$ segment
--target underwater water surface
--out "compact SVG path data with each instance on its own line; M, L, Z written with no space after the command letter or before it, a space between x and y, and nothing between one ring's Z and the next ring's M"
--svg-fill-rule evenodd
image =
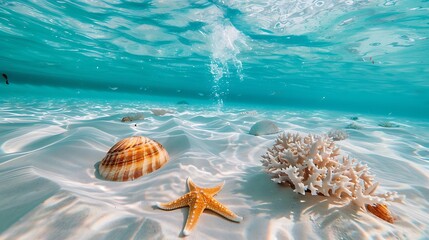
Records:
M424 0L344 0L334 1L330 0L214 1L85 0L71 1L30 0L26 1L1 0L0 5L0 70L8 75L10 85L0 87L1 97L16 95L41 95L81 97L80 93L90 90L89 96L103 98L106 92L120 93L119 98L160 95L172 97L205 100L220 107L226 104L238 102L269 107L275 105L308 108L337 109L419 117L429 117L429 62L428 57L429 39L429 2Z

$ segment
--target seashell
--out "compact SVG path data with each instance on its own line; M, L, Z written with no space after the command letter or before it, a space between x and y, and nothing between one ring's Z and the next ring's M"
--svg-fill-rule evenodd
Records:
M352 123L348 124L345 128L348 129L352 129L359 130L363 128L361 126L356 124L357 123Z
M366 205L368 211L372 213L378 217L390 223L393 223L394 221L390 211L388 210L387 205L383 204L379 204L369 205L370 204Z
M277 125L273 122L269 120L261 120L263 121L256 122L251 128L249 132L249 134L256 135L254 136L267 135L277 133L280 131Z
M129 114L129 115L122 118L121 121L122 122L128 122L140 120L144 120L144 115L141 113L135 113L133 114Z
M99 165L99 173L106 179L116 181L126 181L133 180L150 173L162 167L169 159L169 155L163 146L159 143L146 137L138 136L133 136L122 140L115 144L107 153Z
M395 128L400 127L400 125L387 121L383 122L382 122L378 124L379 126L387 128Z

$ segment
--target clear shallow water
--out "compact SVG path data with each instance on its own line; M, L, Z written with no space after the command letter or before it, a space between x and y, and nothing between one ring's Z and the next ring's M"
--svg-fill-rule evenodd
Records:
M136 0L72 1L49 1L45 0L13 1L1 0L0 5L0 71L8 74L11 85L0 85L1 97L50 95L56 97L80 97L84 95L107 99L144 98L142 94L157 95L200 100L219 107L233 103L257 104L268 108L273 105L319 109L338 109L392 116L429 117L429 61L427 57L429 44L429 1L404 0L360 1L356 0L338 1L321 0L309 1L140 1Z
M237 239L290 239L305 236L312 239L416 239L429 237L428 195L429 118L429 1L404 0L358 1L300 0L270 1L160 1L118 0L91 1L41 0L17 1L0 0L0 72L9 75L9 86L1 78L0 88L0 238L10 239L123 239L132 238L173 239L179 237L187 209L165 212L153 208L154 201L170 201L186 192L185 179L189 176L206 187L225 180L225 188L218 196L219 200L244 217L243 223L235 224L213 215L204 215L190 239L232 238ZM275 135L256 137L248 134L250 127L261 119L272 119L284 131L323 134L332 129L343 129L350 137L338 143L344 152L368 164L380 185L380 191L397 191L406 197L406 203L389 206L396 218L393 226L367 213L318 197L302 196L272 182L262 170L260 157L273 143ZM105 181L95 174L96 165L115 141L132 135L146 135L162 143L170 153L171 161L159 171L132 182L120 183ZM143 111L146 118L135 125L119 121L125 114ZM170 108L174 113L162 117L151 115L150 108ZM360 129L345 129L357 115ZM387 121L400 127L386 128L378 125ZM184 100L191 105L177 105Z

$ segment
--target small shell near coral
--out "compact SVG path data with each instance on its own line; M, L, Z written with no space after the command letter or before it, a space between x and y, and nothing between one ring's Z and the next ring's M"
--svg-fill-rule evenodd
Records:
M394 219L391 214L391 213L385 204L379 204L369 205L370 204L366 205L367 210L375 215L380 218L390 223L394 223Z
M159 143L146 137L138 136L125 138L114 145L108 152L99 165L99 174L106 179L114 181L126 181L133 180L152 172L162 167L169 159L169 155L163 146Z

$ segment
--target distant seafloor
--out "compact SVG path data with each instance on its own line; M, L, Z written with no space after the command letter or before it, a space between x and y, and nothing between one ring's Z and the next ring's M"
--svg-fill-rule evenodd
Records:
M9 97L0 100L0 239L172 239L179 238L187 216L187 208L164 212L154 207L154 203L173 200L187 192L186 178L190 176L197 185L212 186L225 181L225 187L215 198L245 219L240 223L234 223L214 214L203 214L189 239L429 239L429 123L423 119L326 110L312 110L295 108L272 109L241 107L226 107L221 109L201 104L177 105L175 101L138 101L70 99L28 98ZM407 197L404 203L393 203L390 207L396 220L394 224L387 223L367 212L357 211L348 205L340 206L333 204L326 197L296 194L291 189L272 182L261 166L261 155L273 144L277 134L258 136L247 134L254 123L265 119L274 121L284 132L325 134L334 129L342 129L350 135L347 139L336 142L343 152L367 164L375 175L382 191L395 191ZM157 171L130 182L114 182L101 179L95 172L95 167L111 146L121 139L135 135L147 136L163 144L171 157L170 161ZM131 113L143 113L144 120L128 123L120 122L121 118ZM156 117L150 110L155 108L170 109L173 113ZM358 125L361 129L345 129L351 123ZM378 124L392 122L392 128L383 127Z

